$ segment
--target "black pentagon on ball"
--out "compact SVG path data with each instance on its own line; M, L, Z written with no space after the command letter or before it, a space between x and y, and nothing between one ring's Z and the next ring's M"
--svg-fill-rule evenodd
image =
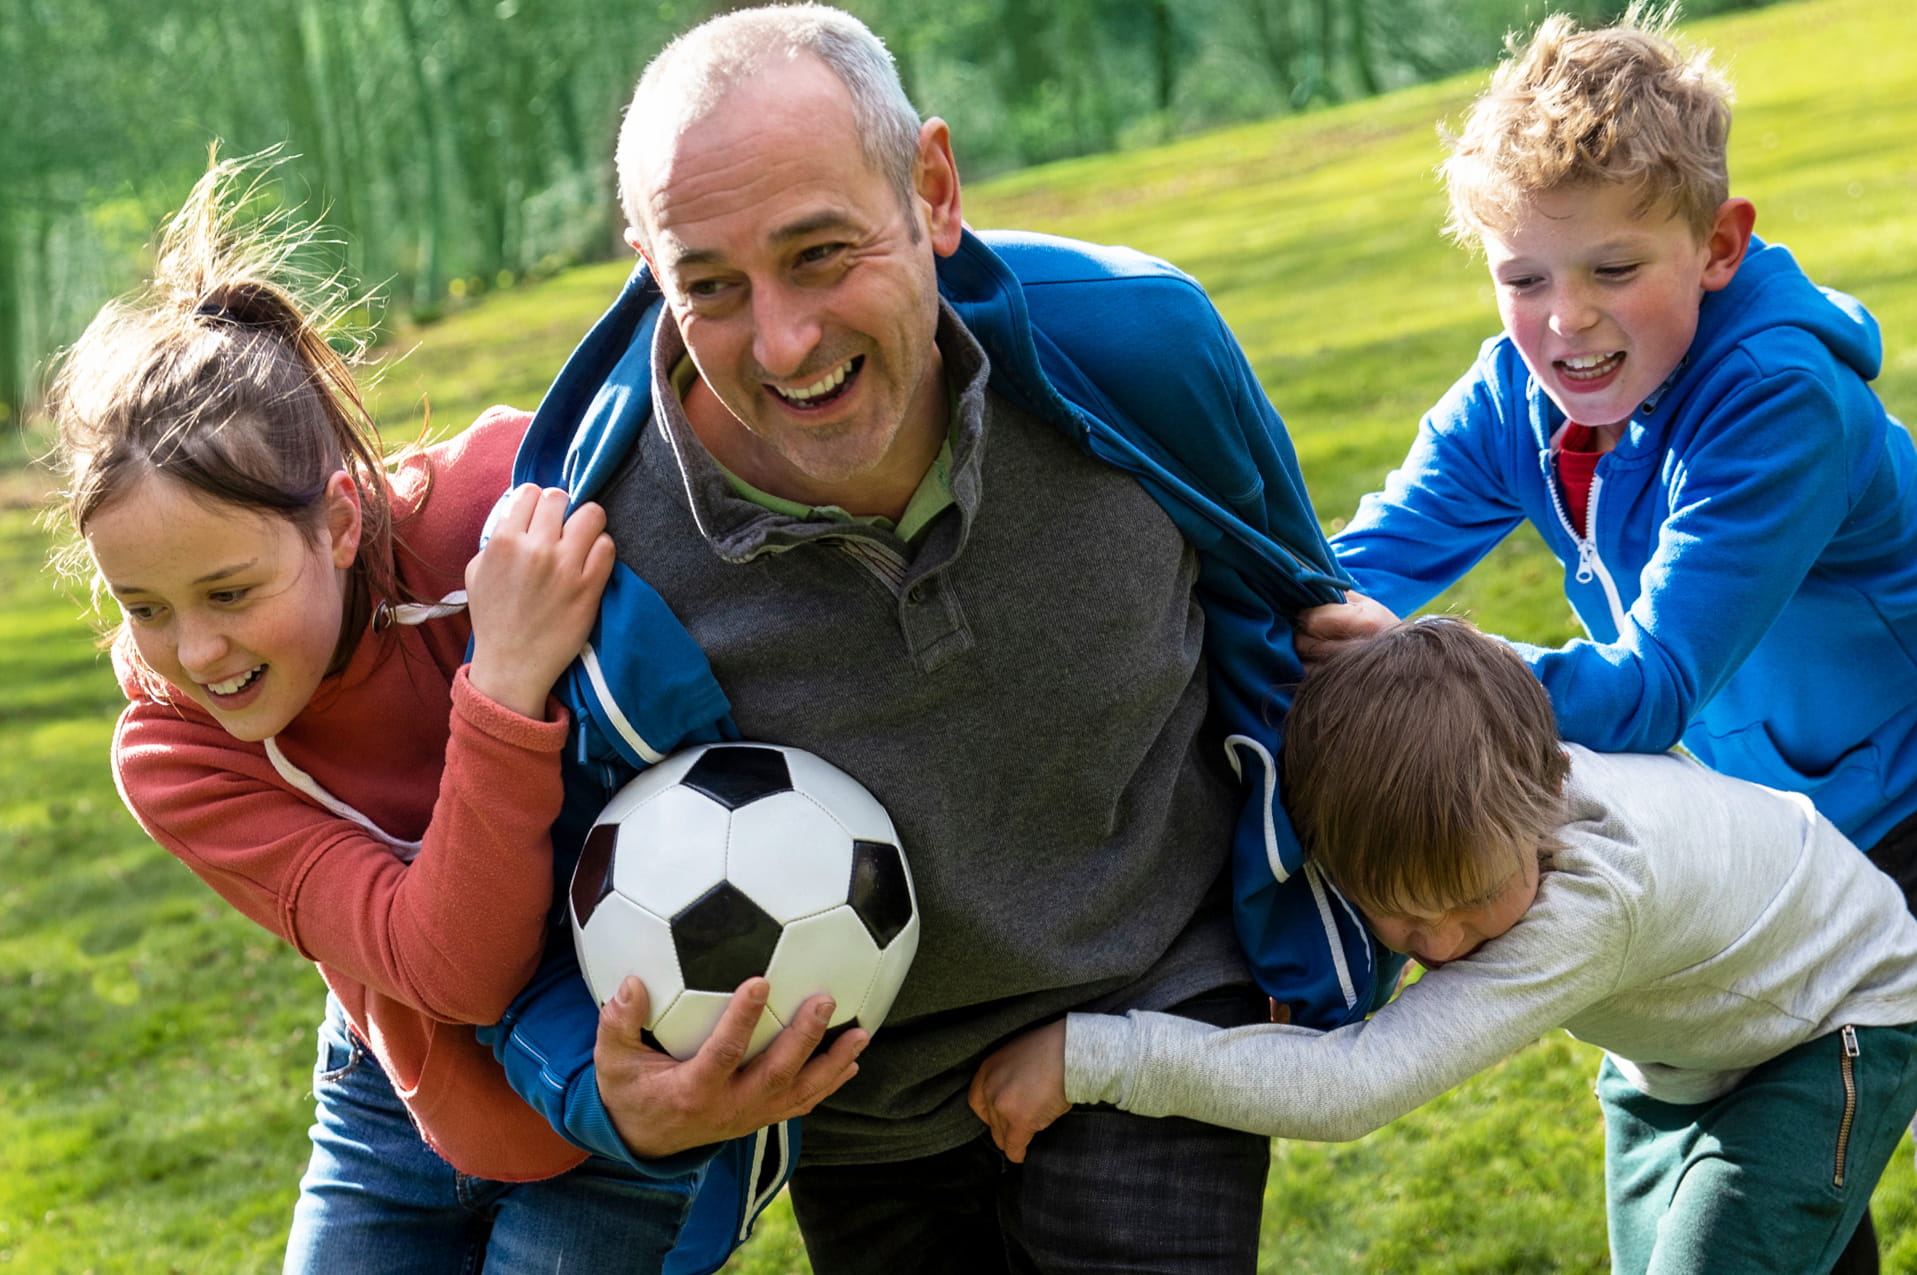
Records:
M695 762L681 781L682 785L700 792L731 811L775 793L790 791L793 786L784 754L775 749L749 745L718 745L710 748Z
M777 922L730 882L721 882L671 918L671 931L687 989L729 993L747 978L766 974L782 930Z
M911 921L913 909L906 868L899 848L887 843L860 840L854 842L852 871L848 894L848 901L880 949L884 950Z
M593 827L586 837L571 883L570 898L576 923L583 927L591 917L597 906L613 890L613 853L618 831L617 824L603 824Z

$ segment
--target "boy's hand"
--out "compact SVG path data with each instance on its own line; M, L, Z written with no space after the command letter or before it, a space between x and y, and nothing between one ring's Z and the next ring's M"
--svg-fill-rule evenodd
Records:
M1294 647L1301 660L1307 667L1329 656L1345 644L1370 638L1399 621L1399 617L1383 605L1356 591L1346 591L1346 602L1305 609L1297 616L1294 634Z
M693 1057L682 1062L645 1044L641 1036L649 1001L642 981L630 975L602 1008L594 1055L600 1097L620 1137L637 1157L650 1158L745 1135L767 1125L805 1114L857 1073L856 1059L871 1035L857 1028L843 1032L827 1051L815 1054L833 1012L830 999L818 995L805 1002L795 1020L750 1062L742 1062L766 1000L768 985L763 978L748 979L733 995L714 1031Z
M1071 1109L1064 1090L1065 1021L1061 1019L1015 1038L984 1059L968 1091L970 1106L991 1131L994 1141L1011 1163L1022 1163L1032 1137Z
M529 718L544 717L551 688L588 639L603 591L615 561L614 545L604 530L605 516L598 504L584 503L567 515L565 492L526 484L512 492L502 506L486 547L469 562L465 573L474 644L468 677L474 688L502 706Z

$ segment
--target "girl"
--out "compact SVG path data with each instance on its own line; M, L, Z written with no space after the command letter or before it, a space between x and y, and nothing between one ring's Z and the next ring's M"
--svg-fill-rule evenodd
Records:
M514 1094L469 1025L496 1021L537 966L551 893L549 826L560 807L559 751L569 724L548 691L585 640L614 557L601 510L528 485L502 502L485 551L473 556L529 418L496 408L454 439L409 453L389 470L346 366L325 341L326 314L303 308L282 283L305 237L278 222L241 234L235 215L257 191L245 161L214 164L166 230L152 282L139 297L107 306L65 358L52 397L68 510L96 578L123 614L112 636L113 661L128 699L111 752L117 786L141 826L239 910L317 963L330 991L316 1074L317 1122L286 1256L287 1271L616 1269L662 1254L685 1206L685 1189L582 1155Z

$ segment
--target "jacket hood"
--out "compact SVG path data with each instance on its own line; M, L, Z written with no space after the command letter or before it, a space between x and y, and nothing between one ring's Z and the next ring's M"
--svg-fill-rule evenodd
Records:
M1721 353L1762 333L1790 327L1808 333L1867 382L1875 379L1881 369L1883 350L1881 334L1876 321L1854 297L1816 285L1806 276L1786 247L1755 239L1730 285L1704 297L1700 310L1699 337L1688 359L1692 366L1709 366Z

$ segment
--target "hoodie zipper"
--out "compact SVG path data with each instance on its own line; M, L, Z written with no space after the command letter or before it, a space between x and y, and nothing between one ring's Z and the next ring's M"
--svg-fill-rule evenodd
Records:
M1848 1142L1855 1114L1857 1096L1853 1061L1861 1054L1854 1025L1846 1024L1840 1029L1841 1046L1840 1069L1844 1093L1844 1106L1837 1134L1833 1186L1844 1187L1846 1178Z
M1563 500L1548 447L1543 454L1546 487L1561 525L1576 546L1577 556L1574 578L1579 584L1588 584L1595 578L1603 589L1617 635L1621 639L1625 628L1625 612L1616 584L1602 560L1595 543L1596 516L1604 479L1594 474L1587 500L1586 527L1582 534L1573 525Z

